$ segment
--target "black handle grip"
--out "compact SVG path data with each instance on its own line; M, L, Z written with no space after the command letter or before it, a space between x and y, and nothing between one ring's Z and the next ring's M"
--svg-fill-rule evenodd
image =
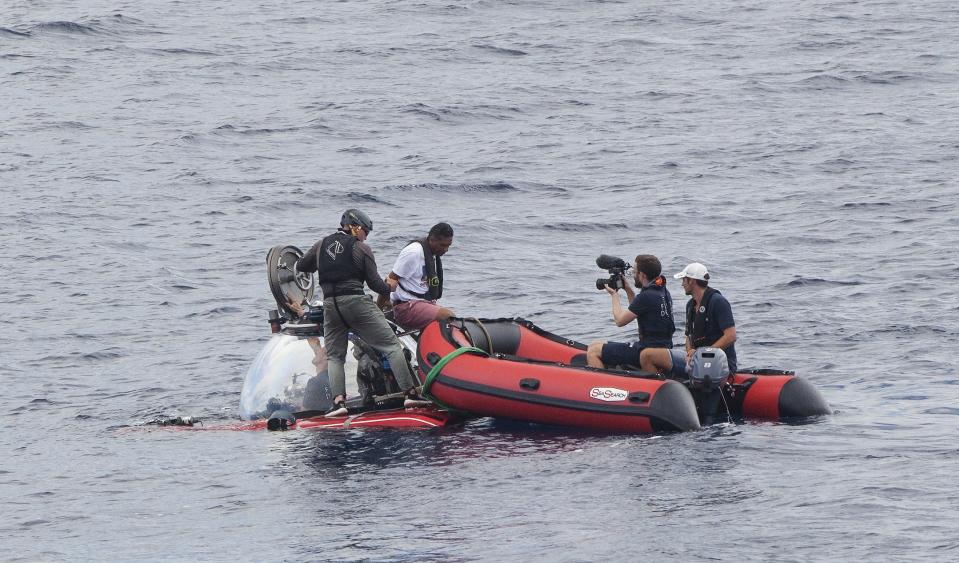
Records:
M650 395L648 392L638 391L629 394L628 399L630 402L637 403L642 403L646 402L650 399Z
M520 380L519 385L522 389L537 390L540 386L540 382L538 379L530 378L525 378Z

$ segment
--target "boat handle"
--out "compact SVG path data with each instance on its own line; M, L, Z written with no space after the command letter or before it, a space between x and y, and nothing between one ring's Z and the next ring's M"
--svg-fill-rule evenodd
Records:
M540 387L540 382L538 379L530 378L525 378L520 380L519 385L522 389L536 390Z
M647 392L638 391L629 394L628 399L631 402L638 403L642 403L647 402L650 398L650 394Z

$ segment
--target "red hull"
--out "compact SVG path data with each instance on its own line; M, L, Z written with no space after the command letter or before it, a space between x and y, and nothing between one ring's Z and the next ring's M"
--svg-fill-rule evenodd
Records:
M738 373L730 378L730 383L724 388L725 404L732 416L763 420L779 420L831 414L831 410L819 392L812 384L790 372L771 370L752 370Z
M662 430L686 430L698 428L693 400L685 386L675 381L644 377L637 373L593 369L584 366L585 346L550 334L521 319L478 320L474 319L454 319L446 323L434 322L423 331L418 346L420 374L430 396L442 405L474 414L608 431L645 433ZM755 370L734 375L724 389L726 406L733 417L770 420L826 414L830 412L819 392L810 384L789 372ZM451 358L427 380L427 373L457 350L474 345L483 351L494 354L466 353Z
M517 323L490 325L484 337L501 346L509 348L510 356L463 354L449 360L427 379L427 373L445 357L459 349L467 336L466 331L448 324L433 323L422 332L418 346L418 361L428 395L442 405L474 414L611 432L650 433L656 431L697 429L699 425L692 397L679 382L637 377L624 373L568 365L584 351L574 343L546 337L534 327Z

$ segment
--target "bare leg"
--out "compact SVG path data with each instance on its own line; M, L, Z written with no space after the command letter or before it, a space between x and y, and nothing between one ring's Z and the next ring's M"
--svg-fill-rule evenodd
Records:
M672 367L672 360L669 349L665 348L644 348L640 354L640 367L642 371L664 374L669 373Z
M603 368L605 367L601 359L602 351L605 341L594 341L587 347L587 365L596 368Z

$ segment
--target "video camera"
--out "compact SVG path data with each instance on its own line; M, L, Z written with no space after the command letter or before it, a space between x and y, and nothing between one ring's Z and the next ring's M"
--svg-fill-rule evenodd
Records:
M627 271L631 269L631 265L619 258L603 254L596 259L596 263L599 268L607 270L610 275L610 278L601 278L596 280L596 288L603 291L607 285L612 288L617 289L624 289L624 281L622 277Z

